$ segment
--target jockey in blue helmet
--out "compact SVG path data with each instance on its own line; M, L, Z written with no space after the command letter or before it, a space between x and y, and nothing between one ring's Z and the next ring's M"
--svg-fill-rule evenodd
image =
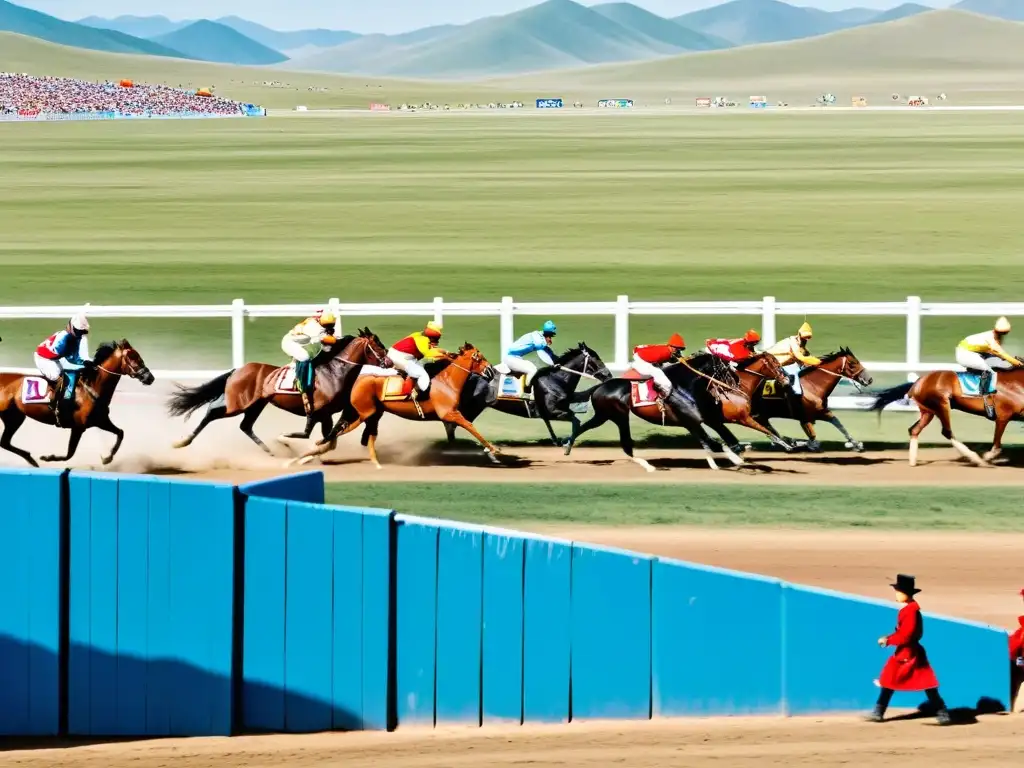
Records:
M525 391L529 392L538 369L532 361L525 359L526 355L535 352L540 360L547 365L555 365L554 354L551 348L552 341L557 332L556 324L548 319L539 330L533 331L522 336L515 341L503 358L504 365L511 371L525 376Z

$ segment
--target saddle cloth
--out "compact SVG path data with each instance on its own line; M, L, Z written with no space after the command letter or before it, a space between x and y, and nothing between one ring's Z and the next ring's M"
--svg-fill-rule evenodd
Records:
M295 366L294 362L284 368L277 374L274 386L274 391L278 393L287 394L295 394L299 392L298 387Z
M36 404L51 403L52 392L48 381L40 377L33 377L29 376L24 379L22 384L21 395L22 402L27 405Z
M518 374L502 374L499 380L497 394L498 399L513 400L531 399L533 398L525 393L525 377Z
M980 397L982 394L989 395L996 393L996 384L998 375L995 371L993 373L989 388L985 393L980 392L980 386L981 374L970 371L965 372L958 372L957 375L963 395L969 397Z
M386 377L384 384L382 396L382 400L387 402L409 400L414 388L414 382L412 379L396 375Z
M632 406L637 407L647 406L656 404L658 400L659 394L655 387L652 379L646 379L642 380L634 380L631 384L631 402Z

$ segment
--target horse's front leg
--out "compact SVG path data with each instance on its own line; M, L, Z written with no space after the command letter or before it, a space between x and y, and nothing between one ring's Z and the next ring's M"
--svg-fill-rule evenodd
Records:
M71 428L70 433L67 454L62 457L55 455L47 455L39 457L41 461L46 462L68 461L74 456L84 431L81 427L76 426ZM104 460L104 464L109 463ZM118 445L121 443L119 439Z
M846 439L846 448L851 449L857 452L864 452L864 446L862 442L855 440L838 418L829 410L824 413L824 418L838 430Z

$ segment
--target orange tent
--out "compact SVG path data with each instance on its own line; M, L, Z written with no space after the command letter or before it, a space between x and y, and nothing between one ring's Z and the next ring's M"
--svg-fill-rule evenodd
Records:
M120 80L120 87L130 88L133 87L133 81L128 79L124 79Z
M209 89L201 88L196 91L196 95L203 97L212 97L212 93Z

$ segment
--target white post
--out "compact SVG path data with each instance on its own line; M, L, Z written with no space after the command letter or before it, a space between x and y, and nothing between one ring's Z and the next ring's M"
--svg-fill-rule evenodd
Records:
M629 362L629 300L627 295L619 295L616 302L615 319L614 352L615 367L622 369L628 368Z
M442 297L434 297L433 302L433 321L439 324L443 324L443 307L444 303Z
M340 298L334 297L329 299L328 304L328 310L336 318L335 335L340 338L343 334L342 319L340 315Z
M763 296L762 315L762 328L761 333L763 347L768 347L775 344L777 340L776 335L776 314L775 316L776 302L774 296Z
M232 332L232 368L235 369L239 368L245 364L245 333L244 329L245 317L245 305L243 299L239 298L232 301L232 320L231 324Z
M503 358L506 353L511 346L514 340L514 307L512 297L505 296L501 299L499 336L501 357Z
M906 361L908 365L915 366L914 370L908 371L907 377L908 381L915 381L918 375L916 368L921 363L921 298L917 296L907 296L906 334Z

